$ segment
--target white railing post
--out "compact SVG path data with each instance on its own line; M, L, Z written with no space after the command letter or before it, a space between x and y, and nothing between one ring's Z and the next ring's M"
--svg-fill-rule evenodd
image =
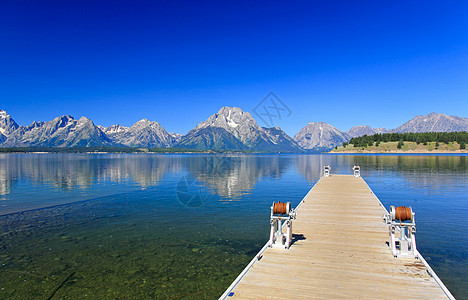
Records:
M325 166L324 167L324 172L323 176L325 177L329 177L330 175L330 169L331 169L329 165Z
M359 166L355 166L353 167L354 177L360 177L360 168Z

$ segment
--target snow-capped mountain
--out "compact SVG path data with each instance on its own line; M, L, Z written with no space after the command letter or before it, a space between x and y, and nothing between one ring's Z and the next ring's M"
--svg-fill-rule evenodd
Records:
M100 125L97 126L105 133L105 134L109 136L112 135L117 134L128 131L129 127L125 127L120 125L121 124L115 124L117 125L112 125L108 127L104 127Z
M49 147L74 147L79 146L84 147L104 145L113 145L112 141L89 119L83 116L79 120L75 120L72 116L66 115L54 119L48 122L34 122L29 126L20 126L6 138L2 146L11 147L15 146L24 147L34 146Z
M158 122L143 119L133 124L130 128L119 125L114 125L107 127L104 131L112 141L126 146L139 147L168 147L172 146L176 138L165 130Z
M327 123L321 122L316 123L312 122L307 125L303 128L294 136L294 140L303 148L309 150L320 151L324 151L329 150L335 147L340 145L344 142L347 142L350 138L348 135L342 132L333 126Z
M249 149L261 151L299 151L300 149L293 139L291 138L279 128L269 129L260 127L250 113L246 112L239 108L235 107L223 107L217 113L212 115L205 121L201 122L192 130L180 139L176 146L185 148L206 149L245 150Z
M182 135L174 133L170 134L166 132L159 123L143 119L137 122L131 127L125 127L117 124L107 127L97 126L89 119L85 117L76 120L71 116L67 115L56 118L48 122L34 122L28 126L19 126L3 109L0 113L0 144L4 147L28 147L33 146L50 147L101 146L123 146L146 147L169 147L179 140Z
M5 138L18 129L19 125L15 122L7 112L3 110L0 110L0 134L4 136Z
M176 133L172 132L168 134L172 137L173 142L171 143L173 144L177 144L179 142L183 135L179 133Z
M382 127L380 128L373 128L373 130L374 130L376 134L380 134L387 133L390 131L387 129Z
M247 146L249 146L258 138L261 128L255 121L250 113L246 112L239 108L235 107L223 107L217 113L212 115L205 121L198 124L193 130L196 131L207 128L222 128L235 136L239 141Z
M283 145L283 147L287 147L290 149L287 151L293 151L302 150L300 147L293 138L288 135L278 126L276 127L269 128L263 127L262 128L266 133L268 137L268 141L273 144L276 145ZM267 144L266 147L268 147Z
M444 114L438 113L431 113L425 116L421 115L417 116L409 121L390 131L393 132L403 133L406 132L445 132L464 131L468 131L468 118L463 118L455 116L449 116Z

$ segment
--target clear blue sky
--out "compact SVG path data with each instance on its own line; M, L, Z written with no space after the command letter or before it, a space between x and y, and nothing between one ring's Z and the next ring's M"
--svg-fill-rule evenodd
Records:
M236 106L250 112L272 90L292 112L291 116L275 122L292 136L309 122L325 121L344 131L355 125L394 128L417 115L435 112L468 117L468 1L219 1L61 1L0 1L0 108L8 111L19 124L28 125L34 120L46 121L60 115L87 116L97 124L106 126L118 123L128 126L143 118L158 121L168 130L184 134L223 106Z

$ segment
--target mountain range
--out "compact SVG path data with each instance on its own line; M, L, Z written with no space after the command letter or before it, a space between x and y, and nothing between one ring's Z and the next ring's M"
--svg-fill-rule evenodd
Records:
M111 139L114 144L127 146L150 147L161 147L163 148L172 146L176 142L178 138L173 134L168 133L158 122L142 119L130 127L125 127L118 124L110 126L106 128L99 126L98 127L102 131Z
M349 137L357 137L365 135L371 135L379 133L385 133L426 132L445 132L468 131L468 118L464 118L455 116L450 116L439 113L431 113L427 115L418 115L409 121L394 129L376 128L372 128L367 125L354 127L345 132Z
M231 150L279 152L327 151L353 137L378 133L407 132L425 132L434 131L439 132L462 131L468 131L468 118L459 117L433 113L423 116L417 116L404 124L394 129L372 128L368 125L356 126L345 132L341 131L329 124L322 122L311 122L304 127L292 138L278 127L267 128L259 126L251 114L236 107L222 107L219 111L200 123L185 135L167 132L158 122L142 119L130 127L122 126L118 124L107 127L96 125L88 118L82 117L77 120L67 114L47 122L34 122L28 126L19 126L6 111L0 109L0 147L86 147L97 146L146 147L200 149Z

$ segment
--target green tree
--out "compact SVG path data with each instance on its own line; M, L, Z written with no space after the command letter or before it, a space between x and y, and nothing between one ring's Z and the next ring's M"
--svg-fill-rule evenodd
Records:
M466 149L466 144L463 140L460 144L460 149Z
M404 144L405 143L401 140L400 140L397 145L397 148L400 149L401 149Z

